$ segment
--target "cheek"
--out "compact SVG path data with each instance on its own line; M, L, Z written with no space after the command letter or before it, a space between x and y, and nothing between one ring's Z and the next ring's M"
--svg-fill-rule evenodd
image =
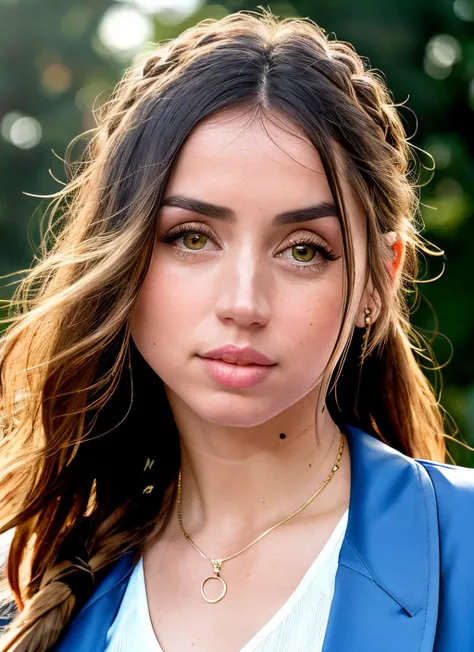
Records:
M319 366L324 366L331 353L336 342L341 322L342 296L342 289L340 283L328 282L320 282L315 288L303 293L299 292L298 301L291 301L291 310L288 303L282 305L282 309L280 313L279 326L276 330L285 341L280 343L289 354L293 364L299 367L306 367L310 359Z
M180 283L178 279L160 269L151 265L139 293L138 299L133 311L131 321L131 329L134 339L142 352L165 347L169 350L173 349L173 341L179 340L189 329L194 312L193 297L195 298L189 283Z

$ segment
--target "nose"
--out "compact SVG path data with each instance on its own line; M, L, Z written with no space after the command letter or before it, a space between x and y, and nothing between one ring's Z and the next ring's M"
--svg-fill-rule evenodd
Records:
M223 321L233 321L242 328L255 327L264 327L270 320L270 306L271 284L270 273L248 243L233 254L229 254L219 268L218 297L216 305L216 316Z

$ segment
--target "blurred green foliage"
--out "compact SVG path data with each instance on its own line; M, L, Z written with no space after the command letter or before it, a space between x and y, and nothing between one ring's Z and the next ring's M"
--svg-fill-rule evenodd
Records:
M295 0L263 4L279 16L307 16L339 39L353 43L360 55L368 58L371 66L383 73L402 114L408 132L425 169L433 166L428 151L437 163L435 173L426 170L421 174L423 235L431 243L445 252L444 257L428 257L421 273L424 282L443 273L437 281L420 284L421 300L412 320L431 341L437 360L444 367L441 403L459 426L460 436L474 446L474 388L472 342L474 331L474 302L472 298L474 227L472 218L474 194L473 134L474 88L474 0L399 0L395 3L377 0ZM39 240L39 217L47 202L23 194L46 195L60 189L53 176L64 180L64 166L59 159L74 136L94 126L92 107L104 101L135 54L140 51L137 40L150 49L155 41L176 36L185 28L208 16L216 18L241 9L256 10L261 3L229 0L206 4L203 0L130 0L126 2L62 0L0 0L0 275L29 267ZM457 463L474 467L474 456L456 443L449 448ZM1 281L0 298L8 299L14 290L16 275Z

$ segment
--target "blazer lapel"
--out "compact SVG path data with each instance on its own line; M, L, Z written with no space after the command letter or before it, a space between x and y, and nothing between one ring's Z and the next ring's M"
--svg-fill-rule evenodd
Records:
M341 548L333 598L323 652L340 652L348 650L352 652L427 652L433 649L438 610L439 590L439 550L437 510L434 490L429 477L422 465L355 427L346 426L342 429L348 439L351 461L351 491L347 531Z

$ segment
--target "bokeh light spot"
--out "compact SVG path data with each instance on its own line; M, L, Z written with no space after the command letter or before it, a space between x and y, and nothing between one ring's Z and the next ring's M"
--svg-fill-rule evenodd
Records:
M53 62L46 66L41 73L41 84L45 90L53 94L60 94L69 89L72 83L72 74L70 69L60 62Z
M132 4L144 13L151 15L155 15L162 24L167 24L172 25L181 23L193 14L205 4L205 0L118 0L121 1L126 1L127 5Z
M474 4L469 0L455 0L453 6L453 10L456 16L462 20L469 21L474 21Z
M22 149L29 149L37 145L41 141L42 131L40 123L34 118L16 112L12 112L5 115L2 121L1 128L1 132L3 137L14 145Z
M153 24L151 19L132 7L116 6L107 10L102 18L98 30L98 35L101 42L111 53L119 57L127 57L131 55L142 46L145 41L152 38L154 34Z

